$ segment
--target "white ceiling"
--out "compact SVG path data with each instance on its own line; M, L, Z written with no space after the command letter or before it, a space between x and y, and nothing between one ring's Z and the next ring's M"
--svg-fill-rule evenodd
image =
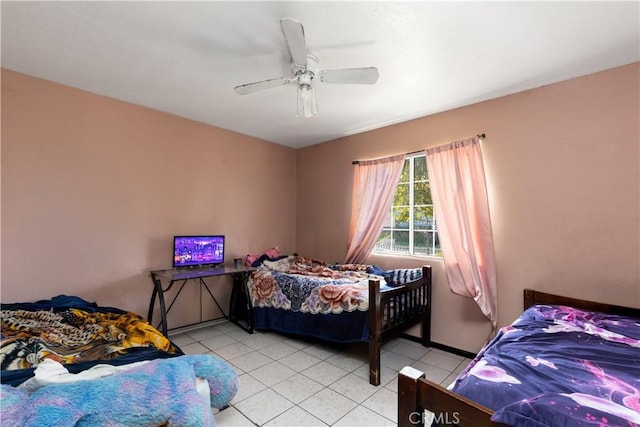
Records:
M391 2L180 2L19 2L1 1L1 61L5 68L289 146L301 147L482 101L640 60L640 2ZM288 85L239 96L232 89L239 84L290 75L290 58L278 20L289 16L303 23L308 47L319 57L320 69L377 66L381 75L376 85L343 85L314 82L319 114L311 118L296 117L296 86Z

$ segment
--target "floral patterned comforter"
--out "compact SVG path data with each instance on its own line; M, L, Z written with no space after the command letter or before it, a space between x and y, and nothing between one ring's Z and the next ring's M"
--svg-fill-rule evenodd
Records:
M510 425L527 426L582 426L587 425L640 426L640 319L581 310L564 306L537 305L529 308L511 325L501 329L497 336L469 365L456 381L452 390L495 411L492 420Z
M371 278L380 279L382 286L387 285L383 277L367 273L368 265L344 264L328 266L323 262L300 256L290 256L277 261L265 261L259 269L251 277L248 282L248 286L252 307L259 308L269 307L297 312L315 314L338 314L344 312L365 311L369 308L368 297L368 283Z

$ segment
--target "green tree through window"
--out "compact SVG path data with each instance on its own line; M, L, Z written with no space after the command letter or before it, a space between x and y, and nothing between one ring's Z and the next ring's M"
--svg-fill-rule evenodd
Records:
M382 231L373 250L373 253L384 254L399 254L423 256L442 256L438 237L437 226L435 221L425 154L406 158L394 197L392 206L385 220Z

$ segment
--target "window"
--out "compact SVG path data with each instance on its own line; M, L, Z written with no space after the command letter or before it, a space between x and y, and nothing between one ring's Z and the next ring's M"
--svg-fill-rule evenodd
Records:
M396 254L426 256L442 256L432 202L425 155L413 155L406 159L394 197L392 206L384 223L382 231L372 252L378 254Z

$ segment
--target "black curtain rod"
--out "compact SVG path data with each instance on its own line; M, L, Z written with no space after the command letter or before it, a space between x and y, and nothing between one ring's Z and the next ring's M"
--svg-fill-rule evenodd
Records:
M486 138L486 134L485 133L481 133L476 135L479 139L484 139ZM411 153L406 153L406 155L411 155L420 153L424 151L425 150L417 150L419 151L409 152ZM355 160L351 162L353 163L351 164L356 165L360 163L360 161L359 160Z

